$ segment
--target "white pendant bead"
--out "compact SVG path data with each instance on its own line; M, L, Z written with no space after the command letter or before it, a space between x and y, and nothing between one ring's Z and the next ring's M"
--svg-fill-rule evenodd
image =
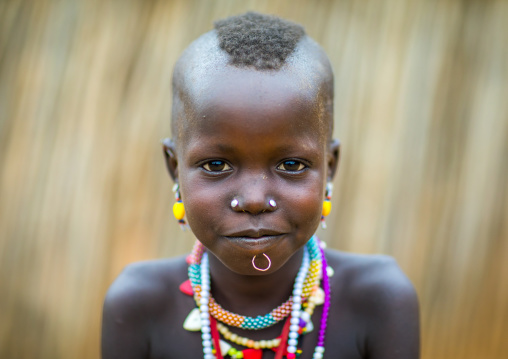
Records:
M324 303L325 295L324 291L321 287L317 288L316 292L313 296L313 301L315 305L321 305Z
M194 308L189 314L185 320L183 324L183 328L186 330L191 331L199 331L201 327L201 322L198 308Z
M313 321L308 321L306 324L305 331L306 329L306 333L309 333L313 331L314 330L314 326L312 322Z
M301 318L306 322L309 322L310 320L310 314L306 312L302 312L301 314Z
M220 340L220 348L222 353L227 353L232 347L231 345L223 340Z

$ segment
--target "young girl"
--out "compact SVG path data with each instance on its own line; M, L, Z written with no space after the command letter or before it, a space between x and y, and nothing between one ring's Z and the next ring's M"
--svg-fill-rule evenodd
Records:
M153 358L340 358L411 359L419 357L419 327L417 299L412 285L390 257L347 254L323 249L325 245L314 236L317 227L330 210L331 184L338 165L339 143L332 139L333 115L333 75L328 59L322 49L306 35L300 26L271 16L249 13L218 22L214 30L203 35L188 47L175 66L173 84L172 138L163 141L166 165L176 185L175 215L182 225L187 221L198 242L190 256L129 265L112 285L105 299L103 318L102 355L104 359Z

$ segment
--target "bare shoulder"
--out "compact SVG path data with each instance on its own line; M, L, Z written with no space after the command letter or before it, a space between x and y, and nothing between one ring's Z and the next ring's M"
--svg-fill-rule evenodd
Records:
M334 273L330 280L332 291L332 304L341 311L339 315L347 315L351 320L350 327L356 328L362 353L367 357L374 358L419 358L419 309L417 295L411 282L392 257L383 255L364 255L345 253L327 249L326 254L329 266L333 267Z
M391 303L406 300L416 300L416 293L411 282L398 265L395 259L389 256L383 255L367 255L347 253L331 250L327 250L326 253L328 261L328 265L334 269L335 274L332 278L333 283L339 284L342 288L342 291L347 292L355 302L362 301L372 302L371 304L387 302Z
M177 288L187 278L187 267L184 256L177 258L147 261L130 264L123 270L110 287L105 298L105 308L109 309L119 316L133 320L146 318L146 312L157 310L161 304L165 306L171 301L170 293L175 293ZM135 318L140 314L142 318Z
M102 358L106 359L113 358L134 359L147 358L151 348L152 340L150 336L159 328L168 323L168 319L177 316L176 310L179 306L177 293L179 285L187 279L185 257L180 257L173 259L159 260L136 263L127 266L109 288L104 301L102 324Z

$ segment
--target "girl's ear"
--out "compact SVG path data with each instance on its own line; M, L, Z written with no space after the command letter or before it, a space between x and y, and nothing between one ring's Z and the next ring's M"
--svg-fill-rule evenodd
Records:
M163 146L163 152L166 164L167 169L171 177L176 184L178 181L178 164L176 151L176 147L173 140L169 138L166 138L161 141Z
M331 182L335 176L336 173L338 168L340 157L340 142L336 139L332 139L329 144L328 157L327 163L328 169L327 180Z

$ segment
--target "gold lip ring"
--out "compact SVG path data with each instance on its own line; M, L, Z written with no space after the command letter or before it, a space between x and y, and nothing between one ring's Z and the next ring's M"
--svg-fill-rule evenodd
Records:
M255 264L255 260L257 256L256 254L252 259L252 264L254 268L255 269L263 272L268 270L271 266L271 261L269 257L264 253L263 252L263 256L268 260L268 265L267 267L263 269L256 266Z

